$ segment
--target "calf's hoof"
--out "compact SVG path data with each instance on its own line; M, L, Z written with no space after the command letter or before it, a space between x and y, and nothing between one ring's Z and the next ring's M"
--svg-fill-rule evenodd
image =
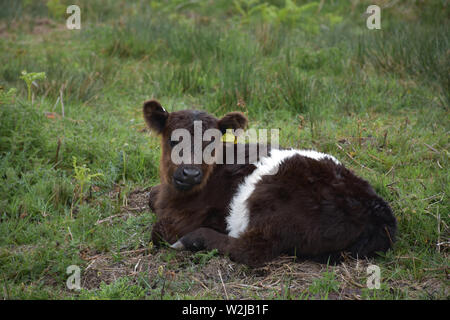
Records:
M181 241L178 241L176 242L169 247L177 250L184 250L185 248L185 247Z
M208 233L203 229L205 228L200 228L198 229L193 231L185 235L178 240L178 241L171 245L171 249L172 248L179 250L184 250L197 251L202 250L206 248L205 239L205 233Z

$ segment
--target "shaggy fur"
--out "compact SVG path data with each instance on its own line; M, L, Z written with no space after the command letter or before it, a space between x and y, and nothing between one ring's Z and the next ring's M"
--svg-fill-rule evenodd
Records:
M345 252L357 257L369 257L388 250L395 240L396 221L388 204L378 196L370 185L342 165L332 156L309 150L270 150L269 154L258 159L258 163L232 164L173 164L171 160L171 132L177 128L184 128L193 133L193 121L202 120L203 130L213 128L225 132L227 128L237 129L246 127L247 120L243 114L237 112L229 113L220 120L204 112L186 110L168 113L155 99L144 103L144 118L151 129L161 135L162 153L160 167L161 184L152 188L150 196L150 206L158 217L152 231L152 239L155 244L165 241L175 248L192 250L217 249L222 254L227 254L232 260L252 266L259 266L283 253L322 262L337 262ZM194 168L201 173L201 179L186 190L177 187L175 173L186 168ZM237 158L237 144L223 143L220 150L225 154L232 152ZM247 160L250 148L246 144L245 153Z

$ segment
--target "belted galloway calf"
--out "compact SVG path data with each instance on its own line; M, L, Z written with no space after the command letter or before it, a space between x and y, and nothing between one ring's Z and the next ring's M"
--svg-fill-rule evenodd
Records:
M221 143L220 136L228 129L245 129L248 120L242 113L232 112L219 119L203 111L187 110L168 113L155 99L144 103L143 111L148 127L161 136L160 185L153 187L150 194L150 206L158 218L152 230L152 240L156 245L164 241L176 249L199 250L209 250L216 249L222 254L228 255L232 260L252 266L259 266L282 254L292 255L302 259L335 263L347 254L357 258L369 257L388 250L395 240L396 220L389 206L367 182L345 167L333 156L315 151L275 148L261 144L255 145L258 151L256 161L250 161L252 144ZM220 132L195 144L194 134L198 123L203 136L208 132ZM195 161L195 150L203 152L208 148L214 161L202 159ZM181 143L193 148L177 150ZM188 135L177 141L180 130ZM245 161L237 161L243 153ZM234 161L216 161L220 157L225 159ZM183 159L174 159L176 155Z

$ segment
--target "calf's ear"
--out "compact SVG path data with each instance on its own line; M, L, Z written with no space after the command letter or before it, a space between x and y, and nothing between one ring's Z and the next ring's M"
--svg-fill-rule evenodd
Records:
M244 114L240 112L233 112L226 114L224 117L219 120L219 128L223 134L224 133L225 133L227 129L245 129L247 125L248 121Z
M154 100L149 100L144 103L143 108L143 112L144 118L149 128L159 134L163 131L169 114L161 105L158 101Z

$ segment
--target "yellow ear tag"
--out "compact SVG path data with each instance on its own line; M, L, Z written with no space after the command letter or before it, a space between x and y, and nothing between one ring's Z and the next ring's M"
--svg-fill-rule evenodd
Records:
M227 131L222 137L222 142L228 143L226 142L228 142L236 144L237 142L237 137L232 134L232 133L227 130Z

